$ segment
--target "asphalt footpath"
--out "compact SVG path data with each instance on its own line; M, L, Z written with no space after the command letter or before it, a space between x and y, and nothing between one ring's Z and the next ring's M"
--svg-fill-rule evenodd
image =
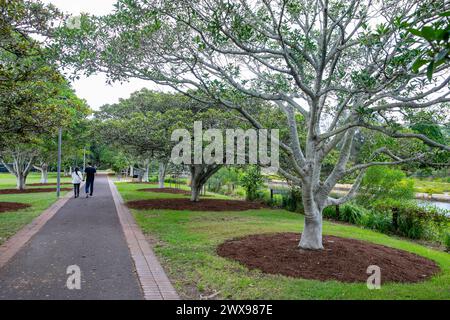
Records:
M0 299L79 299L83 300L138 299L143 299L143 295L116 210L106 176L98 175L95 180L93 197L86 198L84 190L80 190L80 197L76 199L70 199L0 271Z

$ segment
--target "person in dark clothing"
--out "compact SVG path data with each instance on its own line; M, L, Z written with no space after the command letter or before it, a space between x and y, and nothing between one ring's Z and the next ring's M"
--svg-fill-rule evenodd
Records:
M96 171L95 166L94 168L90 162L89 162L87 167L85 169L86 184L85 185L86 198L90 197L88 196L93 196L94 182Z

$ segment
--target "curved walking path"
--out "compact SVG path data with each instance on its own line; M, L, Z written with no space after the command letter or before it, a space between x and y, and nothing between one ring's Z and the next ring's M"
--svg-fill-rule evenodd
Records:
M0 299L177 299L178 297L141 232L137 228L131 215L123 205L114 185L108 182L108 177L99 175L96 179L93 198L84 199L84 191L80 192L80 198L62 199L6 243L0 247ZM81 272L81 289L69 289L66 284L71 274L67 274L67 267L76 265Z

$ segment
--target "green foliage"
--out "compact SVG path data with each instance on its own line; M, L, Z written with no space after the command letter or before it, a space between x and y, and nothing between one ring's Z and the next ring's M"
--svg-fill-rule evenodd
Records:
M343 205L340 205L338 210L337 206L330 206L325 208L323 212L323 217L354 224L360 224L362 218L368 211L364 208L354 203L349 202Z
M114 172L118 174L122 172L122 170L126 169L128 165L128 160L125 155L124 155L121 153L119 153L112 158L111 168Z
M350 202L343 205L339 206L339 214L336 206L331 206L324 209L322 217L334 220L341 221L363 226L367 228L389 234L395 234L412 239L421 239L435 241L445 241L445 234L449 229L450 218L446 217L446 212L433 207L422 207L412 201L408 201L392 199L385 199L374 204L367 205L363 205Z
M449 21L450 12L444 2L434 1L430 2L424 1L416 9L412 22L408 21L411 17L405 19L401 26L414 36L416 41L416 51L418 51L417 57L411 67L412 71L416 73L420 71L426 64L426 73L429 80L431 81L434 71L441 65L449 62L450 58L450 44L449 40L450 34L450 19Z
M291 187L290 191L291 192L282 194L282 208L284 208L289 211L294 212L303 212L303 208L302 197L301 189L297 187Z
M450 231L446 232L443 239L443 243L446 248L447 251L450 251Z
M448 112L449 106L447 103L443 103L429 110L411 110L407 112L406 120L410 129L415 133L421 134L438 143L444 145L450 145L450 136L448 135L447 126L443 124L448 122L449 113ZM441 163L444 165L450 161L450 152L437 149L431 150L425 145L418 146L417 151L424 153L428 153L426 161L417 167L424 170L427 166L431 169L439 168Z
M31 33L38 34L47 33L50 22L62 15L53 7L44 5L40 2L17 0L3 0L1 2L0 33L0 149L10 142L16 143L21 142L27 143L35 141L37 135L44 135L51 136L60 127L68 128L72 126L80 113L87 113L85 102L77 98L67 82L48 58L44 49L30 35Z
M255 165L251 165L246 169L244 174L241 178L241 185L245 188L246 192L246 196L247 200L256 200L258 197L258 190L262 187L264 182L260 167Z
M445 216L445 211L439 210L433 207L422 207L413 201L399 201L391 199L379 202L374 206L374 211L386 213L391 217L392 232L413 239L420 239L437 240L441 237L443 232L448 227L449 219Z
M231 239L254 234L289 232L299 232L303 227L303 219L299 219L299 215L285 210L263 209L238 212L203 212L160 210L135 210L133 214L138 224L145 234L156 236L165 245L155 246L155 254L164 261L172 281L181 295L186 298L198 299L199 294L192 291L192 286L205 291L201 293L205 295L218 291L220 299L395 299L450 299L450 292L442 289L450 285L450 255L414 242L346 224L334 223L325 220L323 226L325 234L371 242L407 251L436 261L442 271L432 279L418 283L384 283L381 290L367 290L365 283L347 283L336 281L320 281L264 274L258 270L250 270L234 261L220 257L216 254L217 245ZM117 183L118 188L125 201L147 198L171 197L180 196L136 191L143 188L141 184Z
M178 179L180 178L167 177L167 176L164 178L164 182L170 184L174 184L179 185L177 184L184 185L188 182L184 179ZM159 182L159 177L157 176L150 176L148 182L155 183Z
M363 180L358 198L358 203L373 203L377 201L382 201L386 199L407 200L414 198L414 180L408 179L403 171L397 169L380 166L375 166L368 169Z
M209 179L207 185L209 190L213 192L218 193L226 194L230 195L234 193L238 187L242 174L241 170L237 168L233 167L223 167Z
M383 233L391 233L393 228L392 227L392 217L388 213L375 211L376 210L371 210L367 212L367 214L362 216L360 220L361 225L365 227L370 229L379 231Z

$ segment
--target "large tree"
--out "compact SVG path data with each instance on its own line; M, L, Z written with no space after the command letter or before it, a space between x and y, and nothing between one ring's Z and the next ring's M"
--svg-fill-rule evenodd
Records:
M95 116L98 121L98 139L111 145L129 155L133 160L131 164L139 163L145 173L144 180L148 179L148 173L150 166L150 159L158 160L159 164L159 187L164 188L164 180L169 161L172 144L170 140L171 129L183 122L190 107L187 102L190 100L179 94L155 92L143 89L133 93L126 99L122 99L116 104L102 106Z
M103 142L115 147L125 153L131 155L135 162L143 162L144 168L148 169L150 159L156 159L159 163L159 188L164 187L164 179L167 168L170 162L173 148L177 142L172 140L172 132L177 129L184 129L189 135L189 139L194 139L194 121L201 121L204 130L233 128L244 123L234 115L225 113L221 109L213 108L205 108L195 100L187 98L179 94L167 93L157 93L146 90L142 90L131 95L130 99L123 99L117 104L104 106L95 114L98 122L96 131ZM194 163L194 160L187 163L178 163L188 167L191 174L191 201L199 201L200 193L204 185L212 175L220 169L222 163ZM188 160L192 160L193 154L190 149ZM191 149L191 141L187 141Z
M57 98L64 83L64 78L48 63L40 44L31 38L32 34L46 35L51 21L56 18L62 16L53 7L45 6L39 2L1 0L0 21L0 148L13 138L17 143L20 139L24 140L36 133L52 132L59 123L61 117L58 113L59 109Z
M448 152L450 147L415 131L403 128L403 111L425 109L450 100L449 89L448 61L444 59L433 67L432 75L425 67L412 66L424 50L415 47L416 37L404 27L410 25L420 30L447 8L445 3L428 0L370 1L346 0L339 1L259 0L180 0L165 1L119 0L114 13L101 17L83 17L81 28L74 33L60 28L54 35L60 39L53 48L63 62L89 73L94 70L107 72L111 81L133 77L150 80L170 86L208 105L217 104L237 110L257 128L264 127L249 111L245 102L250 97L266 100L285 112L289 138L280 142L280 147L289 161L278 171L301 188L305 215L305 224L299 246L308 249L322 249L322 212L325 207L344 203L355 196L367 168L382 165L394 165L426 160L429 148L440 148ZM397 139L415 139L427 145L428 149L412 154L396 153L386 145L378 147L363 163L350 163L352 146L362 128ZM341 180L356 174L356 180L348 194L338 198L330 196L333 187ZM323 162L333 152L338 152L333 168L324 174ZM304 127L299 129L298 114L304 119ZM307 137L301 139L300 129L304 129ZM379 160L380 153L390 160Z

